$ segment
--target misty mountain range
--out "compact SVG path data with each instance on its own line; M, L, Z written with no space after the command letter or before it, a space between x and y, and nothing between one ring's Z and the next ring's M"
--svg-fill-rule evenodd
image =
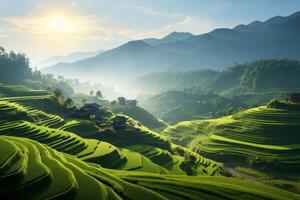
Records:
M279 59L283 58L300 59L300 12L295 13L286 17L277 16L263 22L257 21L251 23L247 25L239 25L232 29L224 28L220 29L216 29L208 33L199 35L194 35L190 33L184 33L174 32L161 39L150 38L142 40L132 41L113 49L99 54L95 56L70 63L60 63L42 70L43 73L51 73L57 75L63 75L74 78L84 78L92 80L97 80L110 81L114 79L120 80L130 78L131 80L138 76L151 72L179 70L184 71L192 70L209 69L221 70L235 63L243 63L261 59Z
M67 55L63 56L57 55L58 56L53 56L41 61L37 64L40 68L44 67L48 67L59 63L69 63L76 62L76 61L88 58L93 57L105 51L103 50L96 50L98 51L84 52L77 52L71 53Z

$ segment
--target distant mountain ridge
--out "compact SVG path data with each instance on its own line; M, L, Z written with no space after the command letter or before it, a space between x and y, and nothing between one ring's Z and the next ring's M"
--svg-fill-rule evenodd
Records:
M105 51L103 50L96 50L98 51L86 52L77 52L71 53L67 55L63 56L59 55L50 57L44 60L43 60L37 64L40 67L47 67L60 63L71 63L82 59L86 59L87 58L96 56L96 55L101 53Z
M194 36L192 33L186 32L173 32L168 35L160 39L155 38L151 38L145 39L143 41L151 45L155 45L167 43L175 42L183 40L190 38Z
M247 25L239 25L232 29L224 28L220 29L216 29L208 33L199 35L193 35L189 33L182 33L174 32L161 39L148 39L129 42L114 49L102 53L95 57L82 60L69 64L58 64L42 70L45 73L61 74L73 77L82 77L83 72L91 80L95 79L99 80L108 81L116 80L122 84L129 79L131 80L140 75L146 74L150 72L169 71L182 71L206 69L212 69L219 70L235 63L242 63L249 62L260 59L281 59L285 58L294 59L300 59L300 39L298 36L300 33L300 12L298 12L286 17L276 16L264 22L255 21Z

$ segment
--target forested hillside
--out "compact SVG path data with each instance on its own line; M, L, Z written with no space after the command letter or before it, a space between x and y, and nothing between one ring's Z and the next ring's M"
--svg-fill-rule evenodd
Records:
M187 89L196 88L204 90L209 90L217 93L221 93L227 90L236 88L240 89L239 93L246 92L259 92L282 91L292 91L299 88L300 66L300 61L284 59L282 60L260 60L248 63L233 65L222 71L205 70L199 71L177 72L167 72L155 73L140 77L134 82L133 87L137 89L138 93L143 94L155 94L171 90L177 90L181 91Z
M273 98L277 98L282 99L288 92L298 92L300 87L300 61L284 59L285 60L261 60L249 63L235 65L221 72L213 71L179 72L181 73L166 72L150 75L137 80L137 83L144 88L144 92L154 93L154 95L141 102L141 105L157 116L171 123L187 120L196 119L207 118L231 114L241 109L265 104ZM166 90L166 92L159 92Z
M30 62L26 55L20 53L16 53L12 51L7 53L4 48L0 47L0 83L15 84L22 84L30 87L36 89L60 89L64 94L69 95L73 94L73 89L68 83L63 80L58 80L53 78L53 75L42 75L40 72L29 67Z

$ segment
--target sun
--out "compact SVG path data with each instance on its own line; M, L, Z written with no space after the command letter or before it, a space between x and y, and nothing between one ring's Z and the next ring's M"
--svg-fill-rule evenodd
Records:
M64 16L61 16L57 15L59 16L54 16L50 17L49 21L48 22L48 28L53 31L60 32L67 32L72 30L73 25L72 21Z

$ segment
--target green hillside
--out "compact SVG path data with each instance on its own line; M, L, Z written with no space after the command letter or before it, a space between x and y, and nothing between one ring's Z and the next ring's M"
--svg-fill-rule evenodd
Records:
M193 120L224 116L232 114L242 109L264 105L274 98L282 99L290 92L295 92L299 91L300 81L300 61L284 59L280 60L271 60L260 60L248 63L234 65L222 71L200 71L180 72L176 73L170 72L164 72L150 75L138 79L140 85L144 86L143 94L148 94L149 97L140 101L140 105L156 116L167 122L172 124L187 120Z
M142 199L198 199L202 197L206 199L238 199L244 197L248 199L297 199L299 195L264 184L259 184L260 188L256 189L258 184L234 178L223 177L223 165L201 156L185 148L170 142L163 136L146 128L133 119L123 115L112 115L96 120L78 119L74 118L69 109L60 104L49 92L32 90L23 87L8 85L1 85L0 112L0 149L1 153L0 166L0 199L13 199L17 198L28 199Z
M181 121L197 119L205 119L220 115L219 114L219 111L229 109L238 109L241 107L245 107L245 105L234 99L228 99L216 94L209 92L199 91L191 89L184 91L170 91L159 94L153 96L141 103L141 106L148 110L152 113L161 118L165 121L172 124L177 123Z
M17 198L28 199L147 199L151 200L156 199L198 199L202 197L206 199L237 199L237 194L240 197L250 199L299 199L298 195L268 186L261 184L257 184L230 178L196 177L168 176L164 176L145 173L133 172L127 172L106 170L97 165L84 162L73 156L58 152L46 146L32 140L17 137L5 136L0 136L0 150L1 154L0 167L0 195L1 199L13 199Z
M180 123L172 127L167 128L164 132L173 142L187 146L195 151L212 159L223 162L227 165L234 167L239 166L248 167L269 173L277 173L283 176L287 176L291 175L295 178L299 177L300 173L299 169L300 159L299 155L300 151L300 137L299 133L300 123L300 112L295 110L274 109L263 106L236 113L238 114L217 119L198 121L189 121Z
M221 93L239 87L238 93L251 92L278 92L282 91L286 92L296 90L300 87L299 82L300 73L299 68L300 64L298 60L280 59L276 60L270 59L268 60L259 60L246 63L236 64L228 67L220 71L206 70L175 72L159 72L139 77L134 83L132 87L137 90L139 94L157 94L169 91L180 91L189 90L193 88L196 88L204 90L211 90L217 93Z
M51 76L44 77L30 70L25 62L27 73L16 82L8 80L0 85L0 199L152 199L295 199L299 199L300 190L298 169L300 148L297 134L300 111L272 109L264 107L243 111L228 117L211 120L184 122L166 129L162 134L155 131L168 126L137 105L137 101L118 97L118 102L107 102L101 106L89 103L77 108L73 100L63 95L68 89L66 80L58 81ZM231 108L239 105L239 100L230 100L210 92L203 95L197 94L198 88L193 88L183 91L167 92L162 96L164 111L177 120L186 113L189 117L206 118L217 112L220 107ZM249 91L243 98L251 103L254 99ZM52 88L57 86L65 87L64 91ZM185 106L177 110L171 109L181 104ZM104 106L110 106L117 115ZM29 87L36 82L37 87ZM161 106L158 100L157 110ZM200 116L199 111L206 114ZM267 100L263 95L261 99ZM9 60L14 59L8 56Z
M147 127L154 130L162 130L167 127L167 124L161 120L159 119L158 119L146 110L136 105L125 105L115 104L110 107L114 113L119 114L124 114L131 117L136 120L140 122Z
M222 175L222 165L192 152L177 145L172 144L165 138L159 134L143 126L138 122L124 115L116 115L110 114L106 115L98 114L101 116L92 120L86 119L75 118L69 109L59 103L50 93L43 91L31 90L21 86L5 85L1 85L0 90L2 97L0 100L0 135L6 135L24 137L46 144L56 150L76 156L82 160L96 163L108 168L117 169L143 171L166 174L213 175ZM196 158L192 161L193 166L188 165L191 157Z

